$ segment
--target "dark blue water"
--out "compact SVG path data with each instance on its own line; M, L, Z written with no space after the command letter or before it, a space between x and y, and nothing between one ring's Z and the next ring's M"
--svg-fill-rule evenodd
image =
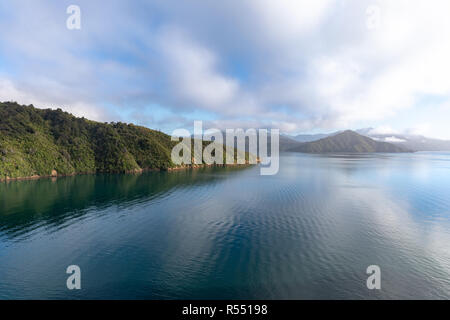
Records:
M106 299L344 299L450 299L450 153L418 153L414 154L398 154L318 156L286 153L280 160L280 173L275 176L259 176L259 167L239 168L213 168L167 173L148 173L140 175L110 175L84 176L0 183L0 298L64 299L71 298ZM82 274L82 289L69 291L66 287L66 267L73 264L80 266ZM381 290L368 290L366 286L366 267L377 264L381 269Z

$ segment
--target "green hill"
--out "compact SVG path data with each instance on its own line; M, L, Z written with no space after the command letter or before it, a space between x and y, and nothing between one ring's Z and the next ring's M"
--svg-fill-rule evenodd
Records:
M389 143L376 141L367 137L361 135L348 129L347 131L312 142L302 143L288 151L311 153L373 153L377 152L384 153L389 153L412 152L406 149Z
M118 123L99 123L82 118L78 118L62 110L38 109L32 106L23 106L16 103L6 102L0 104L0 180L39 176L66 175L103 172L112 173L138 172L143 170L154 169L165 170L176 167L171 160L171 151L176 142L171 141L170 136L161 132L132 124Z

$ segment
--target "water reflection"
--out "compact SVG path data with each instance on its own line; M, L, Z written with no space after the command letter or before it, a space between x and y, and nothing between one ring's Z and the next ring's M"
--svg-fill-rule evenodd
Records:
M231 299L385 299L450 298L450 196L450 154L430 154L402 155L318 155L284 154L280 162L280 173L275 176L260 176L258 167L242 169L210 169L169 173L150 173L138 176L88 176L49 180L18 182L0 186L0 298L28 298ZM74 263L81 266L84 277L84 289L80 292L66 292L64 267ZM380 265L382 272L382 291L369 291L366 287L366 267L373 264Z
M45 226L50 228L62 225L71 219L79 219L92 210L101 211L110 206L117 205L123 208L134 205L142 201L146 202L155 201L168 195L176 189L185 188L213 183L230 176L246 168L229 167L231 168L205 168L194 170L184 170L173 172L151 172L135 175L85 175L69 177L0 183L0 232L10 238L25 234L38 227Z

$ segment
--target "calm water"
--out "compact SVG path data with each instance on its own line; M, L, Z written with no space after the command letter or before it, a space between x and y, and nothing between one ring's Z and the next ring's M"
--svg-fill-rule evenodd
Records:
M259 176L259 167L241 168L214 168L168 173L148 173L140 175L114 175L84 176L4 183L0 183L0 298L64 299L68 298L207 299L369 299L450 298L450 153L396 154L319 156L286 153L280 160L280 173L275 176ZM381 266L382 291L371 291L366 288L366 267L373 264ZM82 272L82 290L66 290L66 267L73 264L79 265Z

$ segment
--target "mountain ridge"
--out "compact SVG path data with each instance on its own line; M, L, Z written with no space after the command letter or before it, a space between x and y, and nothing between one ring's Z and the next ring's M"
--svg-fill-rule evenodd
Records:
M372 128L355 129L354 131L359 134L381 142L386 142L414 151L450 151L450 141L436 138L431 138L421 135L402 133L378 133ZM343 132L342 130L330 133L306 134L294 135L282 135L287 139L293 140L299 142L311 142L319 140L323 138L335 135ZM280 139L280 146L282 143Z
M320 139L315 141L302 143L293 148L289 149L289 151L307 153L396 153L413 152L411 150L404 148L385 142L379 142L359 134L351 130L347 130L340 133Z
M382 141L387 142L406 148L416 151L450 151L450 141L441 139L431 138L422 135L402 133L377 133L371 128L370 128L356 130L360 134L361 134L378 141Z
M26 106L13 102L0 102L0 181L7 180L94 173L135 173L147 170L172 170L190 167L194 168L205 165L175 165L171 159L171 151L178 142L172 141L170 136L162 132L140 126L118 122L102 123L76 117L59 109L38 109L32 105ZM248 153L244 158L248 161Z

